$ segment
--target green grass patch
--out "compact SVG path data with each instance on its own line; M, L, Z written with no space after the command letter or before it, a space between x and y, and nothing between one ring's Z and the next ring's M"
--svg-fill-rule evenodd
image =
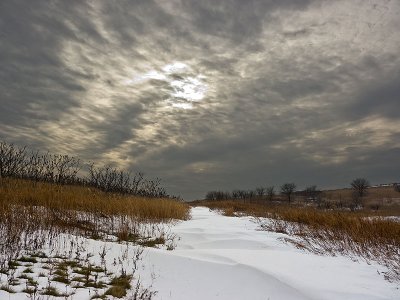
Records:
M21 273L34 273L32 269L31 268L27 268Z
M68 271L63 269L57 269L54 273L54 275L62 276L63 277L67 277L68 275Z
M35 252L31 254L31 257L38 258L48 258L48 256L43 252Z
M125 297L127 293L127 289L121 286L111 286L105 293L105 295L109 295L117 298L121 298Z
M101 272L105 272L105 269L99 266L92 266L92 267L91 271L94 272L99 273Z
M54 281L66 284L70 284L71 282L67 277L61 276L54 276L52 279L52 281Z
M118 232L116 233L117 239L118 237L118 242L126 241L131 242L137 242L140 237L139 235L134 233L130 233L128 228L123 228Z
M20 279L29 279L30 277L26 274L22 273L24 274L21 274L17 277Z
M157 237L159 238L152 239L141 241L140 240L139 244L145 247L155 247L157 245L161 244L165 244L165 239L162 237Z
M131 285L132 275L122 275L118 277L114 277L110 283L111 285L116 286L121 286L127 289L130 289L131 287Z
M86 287L82 284L77 283L73 283L71 286L72 288L77 289L81 288L85 288Z
M96 299L107 299L107 297L104 293L104 295L96 294L94 295L90 298L91 300Z
M27 284L31 286L37 286L38 284L38 282L32 278L30 276L27 280Z
M83 266L79 268L73 269L74 273L81 275L88 276L91 274L92 270L92 266L90 265L87 267L85 267Z
M15 269L20 266L22 265L17 261L15 260L11 260L13 261L9 261L8 264L8 268L11 269Z
M44 295L52 296L57 297L68 297L69 295L65 293L61 293L57 288L52 286L48 286L43 290L41 294Z
M79 262L74 260L69 260L65 261L59 264L65 266L72 268L76 268L81 266Z
M84 287L101 288L105 288L107 285L102 281L94 282L96 281L90 281L85 283L84 282Z
M112 285L105 293L105 295L109 295L117 298L121 298L126 296L127 292L131 287L131 285L132 275L122 275L118 277L114 277L110 283Z
M42 269L48 270L52 269L52 265L48 264L44 265L43 264Z
M86 278L81 276L75 276L70 280L76 282L84 283L86 282Z
M16 278L11 280L10 285L14 286L18 286L22 283L17 279Z
M5 292L12 293L16 293L16 292L13 288L8 285L2 285L1 287L0 285L0 290L7 291Z
M17 259L17 260L21 262L36 263L37 263L37 259L34 257L23 256Z
M37 290L37 289L32 287L28 287L23 290L21 291L28 294L32 294L38 291Z

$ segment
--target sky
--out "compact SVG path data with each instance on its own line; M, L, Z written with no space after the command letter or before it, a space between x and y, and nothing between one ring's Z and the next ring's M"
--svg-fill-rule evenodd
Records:
M346 187L354 178L364 177L374 184L400 181L400 1L396 0L276 0L252 1L216 0L70 1L36 1L2 0L0 4L0 140L50 152L78 156L83 159L116 166L126 170L141 171L150 177L160 177L169 194L179 195L188 200L202 198L208 190L250 189L259 186L279 186L286 182L295 182L299 189L314 184L321 188Z

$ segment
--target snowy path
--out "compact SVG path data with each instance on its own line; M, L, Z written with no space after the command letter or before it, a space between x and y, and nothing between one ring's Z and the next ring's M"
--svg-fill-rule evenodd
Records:
M398 285L385 281L377 271L379 266L355 262L343 257L330 257L318 256L304 252L284 243L277 238L285 235L257 230L257 225L248 217L239 218L225 217L210 211L206 208L192 208L192 220L177 224L172 230L181 238L176 249L172 251L149 249L144 260L146 267L144 271L154 270L156 277L153 287L158 292L156 299L192 300L199 299L249 299L253 300L296 299L358 299L362 300L377 299L400 299L400 291Z

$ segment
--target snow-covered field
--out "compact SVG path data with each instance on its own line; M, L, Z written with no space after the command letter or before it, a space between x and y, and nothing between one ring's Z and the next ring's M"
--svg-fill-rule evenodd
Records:
M145 248L135 276L139 276L144 287L152 285L152 290L158 291L154 299L194 300L199 299L248 299L252 300L297 299L358 299L362 300L379 299L400 299L399 284L387 282L380 273L386 271L383 267L374 264L370 265L363 261L357 262L345 257L318 256L295 248L281 239L286 235L258 230L258 224L251 217L224 217L206 208L198 207L192 209L192 220L180 222L171 228L178 237L176 250L170 251L165 249ZM80 245L88 252L94 254L90 259L93 263L100 264L99 252L106 246L107 252L107 268L117 274L123 268L128 272L134 268L133 259L137 252L137 247L129 247L113 242L86 240ZM89 299L95 292L82 289L78 289L69 299ZM0 299L27 299L26 293L9 294L0 290ZM123 264L116 263L122 258Z

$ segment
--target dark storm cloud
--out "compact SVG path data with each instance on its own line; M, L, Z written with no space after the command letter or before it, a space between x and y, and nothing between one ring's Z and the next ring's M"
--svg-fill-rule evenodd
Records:
M353 112L356 116L360 117L364 117L373 114L378 114L389 118L398 119L399 117L400 95L400 70L394 78L385 78L385 81L376 86L370 87L365 87L365 90L361 91L359 96L357 100L349 110Z
M183 2L184 10L192 16L192 20L194 25L198 31L208 35L214 35L219 37L231 39L235 44L258 38L263 31L263 22L268 22L272 18L272 13L279 9L302 9L308 5L311 1L246 1L234 0L219 2L217 3L211 0L205 1L189 1Z
M354 176L366 176L375 182L396 180L394 170L400 166L393 162L400 149L399 86L400 64L399 3L395 1L262 1L176 1L1 1L0 6L0 137L9 141L58 152L78 155L83 158L143 170L149 175L162 177L170 192L190 198L200 197L209 189L252 188L259 185L281 184L286 181L296 181L298 185L315 184L330 187L346 184Z
M73 34L61 21L60 15L69 14L74 15L70 5L56 8L46 1L27 2L23 1L3 1L0 5L0 34L1 38L0 59L0 77L1 83L0 88L2 109L1 114L1 124L16 126L38 126L41 120L58 120L59 114L79 104L78 100L74 98L72 94L82 92L86 89L76 80L79 74L64 71L63 63L60 59L59 54L62 39L73 38Z

